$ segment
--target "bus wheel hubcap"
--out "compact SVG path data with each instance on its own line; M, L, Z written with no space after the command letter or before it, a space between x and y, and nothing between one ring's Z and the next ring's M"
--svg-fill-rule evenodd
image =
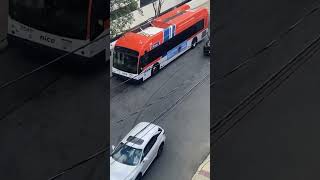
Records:
M156 73L157 71L157 67L155 65L153 68L153 73Z

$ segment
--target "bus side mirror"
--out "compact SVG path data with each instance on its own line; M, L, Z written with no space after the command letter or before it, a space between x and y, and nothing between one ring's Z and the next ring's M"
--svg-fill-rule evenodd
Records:
M148 157L144 157L142 161L144 163L148 161L150 159Z

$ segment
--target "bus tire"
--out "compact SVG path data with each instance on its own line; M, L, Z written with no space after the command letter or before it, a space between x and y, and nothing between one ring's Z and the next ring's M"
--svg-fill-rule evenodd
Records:
M156 75L158 72L160 68L160 65L157 63L158 64L154 64L152 68L151 75L152 76Z
M192 41L191 47L192 49L196 47L197 43L198 42L197 37L194 37Z

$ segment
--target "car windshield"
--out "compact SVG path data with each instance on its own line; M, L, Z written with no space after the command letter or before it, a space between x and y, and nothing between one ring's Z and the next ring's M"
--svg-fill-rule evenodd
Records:
M27 0L9 0L9 11L10 17L19 22L26 25L39 30L58 35L71 38L82 39L86 38L87 25L88 5L88 0Z
M114 160L123 164L124 164L132 166L136 166L139 162L142 154L142 150L141 149L137 149L127 145L123 143L121 143L111 156Z
M138 58L137 56L134 56L130 54L124 52L116 51L114 52L113 65L113 66L118 69L129 73L137 74Z

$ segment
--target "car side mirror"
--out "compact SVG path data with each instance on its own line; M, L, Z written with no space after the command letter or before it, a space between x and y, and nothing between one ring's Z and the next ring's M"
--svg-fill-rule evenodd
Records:
M115 146L113 144L112 146L112 151L116 150L115 149Z
M143 160L143 162L145 162L149 160L147 157L144 157Z

